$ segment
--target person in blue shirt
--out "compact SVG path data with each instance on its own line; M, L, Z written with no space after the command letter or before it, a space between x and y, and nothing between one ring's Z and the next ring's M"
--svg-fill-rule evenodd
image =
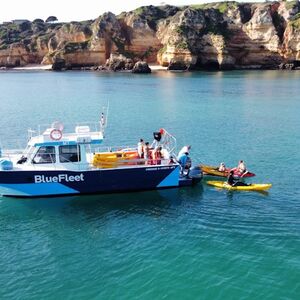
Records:
M186 176L188 175L191 162L191 161L188 155L190 154L187 152L183 153L178 159L178 161L181 167L181 175L186 175ZM188 174L184 174L184 170L188 170L187 173Z
M179 151L179 152L177 156L177 159L178 161L180 157L186 153L188 153L188 155L191 148L191 146L189 145L185 146Z

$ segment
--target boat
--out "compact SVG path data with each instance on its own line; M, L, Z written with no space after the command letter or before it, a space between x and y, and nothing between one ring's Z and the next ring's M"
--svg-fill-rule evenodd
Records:
M255 176L255 174L251 172L248 171L243 174L240 174L236 169L226 168L225 171L219 171L217 166L201 165L200 166L204 174L206 175L220 177L228 177L230 171L232 170L234 171L234 175L236 178L253 177Z
M29 130L29 139L25 151L3 150L0 160L0 194L4 196L21 197L38 197L123 192L190 186L202 180L202 170L198 167L192 167L187 170L182 170L178 162L172 158L176 156L176 138L163 128L154 133L154 145L162 147L163 159L142 159L138 157L137 147L101 147L104 139L104 126L102 122L78 124L71 126L65 126L59 122L55 122L48 126L40 126L36 132Z
M250 191L264 191L269 190L272 186L272 184L250 184L246 186L232 186L227 183L228 182L220 181L207 181L206 183L209 185L219 188L222 188L230 190Z

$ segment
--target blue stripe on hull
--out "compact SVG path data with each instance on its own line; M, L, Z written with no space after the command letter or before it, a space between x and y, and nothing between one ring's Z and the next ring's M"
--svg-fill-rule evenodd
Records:
M27 184L1 184L0 187L0 191L7 191L4 193L8 195L21 196L42 196L59 195L76 194L80 193L78 191L59 183L42 183L38 184L34 183L29 183Z
M169 187L173 187L178 186L179 182L179 179L178 168L176 168L165 178L157 185L157 188Z

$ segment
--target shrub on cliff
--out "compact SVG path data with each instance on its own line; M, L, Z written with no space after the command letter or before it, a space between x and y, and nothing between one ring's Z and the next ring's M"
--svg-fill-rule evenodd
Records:
M33 24L38 23L42 23L43 25L44 21L42 19L36 18L38 19L34 19L32 22Z
M57 17L53 16L49 16L46 20L47 23L58 21Z
M296 14L293 18L290 23L293 28L296 29L300 29L300 13Z

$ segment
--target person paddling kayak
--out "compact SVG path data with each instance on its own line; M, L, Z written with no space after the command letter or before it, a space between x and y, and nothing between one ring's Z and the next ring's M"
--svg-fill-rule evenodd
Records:
M234 177L234 172L232 169L229 173L227 180L227 183L232 186L234 187L237 186L247 186L249 185L245 183L240 181Z

